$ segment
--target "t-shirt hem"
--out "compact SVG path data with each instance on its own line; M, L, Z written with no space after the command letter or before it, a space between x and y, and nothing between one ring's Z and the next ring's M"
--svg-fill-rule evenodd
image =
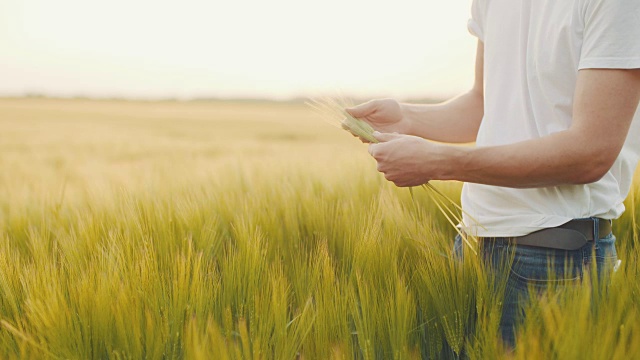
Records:
M570 217L556 216L545 218L535 222L537 224L509 226L482 226L478 225L462 226L462 230L469 235L479 237L510 237L523 236L546 228L557 227L574 219Z
M472 236L479 237L514 237L527 235L534 232L548 228L557 227L575 219L576 218L555 216L548 219L541 224L534 226L500 226L482 227L477 225L467 226L460 224L459 228L466 233ZM598 217L610 220L616 220L610 216L598 216Z

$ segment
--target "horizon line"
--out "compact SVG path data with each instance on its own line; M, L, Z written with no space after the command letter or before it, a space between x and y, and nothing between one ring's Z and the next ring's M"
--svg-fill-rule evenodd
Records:
M309 96L294 96L283 98L276 98L256 96L199 96L189 97L167 96L104 96L82 95L70 95L70 96L35 93L25 93L21 94L0 94L0 100L33 99L62 100L79 100L102 101L120 101L143 102L259 102L282 103L303 103L315 97ZM403 102L426 103L437 103L446 101L447 97L424 96L426 97L396 97L397 100ZM364 102L373 99L388 98L391 96L379 96L366 97L358 96L343 96L358 102Z

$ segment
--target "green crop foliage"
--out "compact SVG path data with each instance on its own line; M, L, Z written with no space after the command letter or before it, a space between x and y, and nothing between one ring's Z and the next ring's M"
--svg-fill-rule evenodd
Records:
M77 359L495 359L631 359L640 357L640 293L639 192L636 185L626 204L628 211L614 226L622 264L605 290L591 284L550 291L532 300L514 350L504 349L498 339L501 285L488 275L472 252L461 262L453 260L451 250L456 232L440 208L445 201L429 192L395 188L378 175L362 144L321 123L301 104L210 102L135 102L29 99L0 99L0 359ZM458 199L460 183L434 183L437 190L450 199Z

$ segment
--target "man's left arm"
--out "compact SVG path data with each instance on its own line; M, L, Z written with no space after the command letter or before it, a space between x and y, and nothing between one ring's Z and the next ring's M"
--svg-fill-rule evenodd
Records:
M370 153L378 162L378 170L384 173L386 178L399 186L416 186L431 180L452 180L515 188L527 188L590 183L597 181L607 173L619 155L628 133L630 125L640 101L640 69L623 70L617 69L587 69L579 71L574 99L573 120L570 129L540 138L507 145L470 148L430 143L417 137L393 134L375 134L382 143L370 145Z

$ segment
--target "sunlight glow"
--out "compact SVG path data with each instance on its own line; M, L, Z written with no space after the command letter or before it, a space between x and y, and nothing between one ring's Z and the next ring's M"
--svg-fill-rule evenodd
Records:
M0 60L0 96L32 92L63 96L180 97L251 97L288 98L337 89L358 96L386 96L409 97L447 96L466 90L472 82L475 40L465 29L471 1L402 0L391 3L354 0L299 1L289 0L262 1L254 0L227 1L185 0L180 1L120 0L103 1L79 0L5 0L0 17L5 29L0 34L3 50Z

